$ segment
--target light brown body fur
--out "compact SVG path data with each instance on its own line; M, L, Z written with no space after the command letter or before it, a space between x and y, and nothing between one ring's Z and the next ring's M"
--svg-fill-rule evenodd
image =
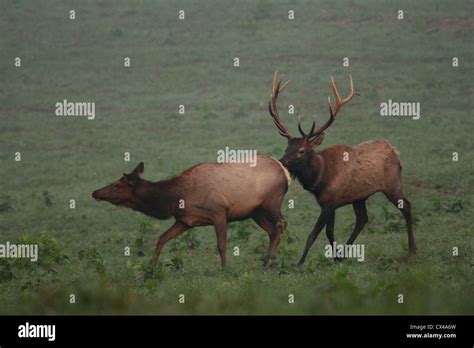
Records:
M154 268L165 243L196 226L214 225L220 254L222 267L227 265L226 250L227 222L251 218L269 235L270 241L268 254L269 258L274 257L286 223L280 211L281 203L289 185L290 174L278 161L263 155L258 155L255 168L245 163L239 164L217 163L195 165L175 177L165 181L151 182L141 178L144 168L143 162L139 164L131 174L126 174L117 181L101 189L95 191L92 195L96 200L104 200L116 205L128 207L159 219L176 218L172 227L161 235L157 243L155 257L150 264L150 271Z
M366 141L352 148L345 145L335 145L321 151L319 154L324 160L324 167L325 173L323 173L322 182L326 183L325 190L318 198L319 203L323 205L331 204L337 207L346 205L359 200L365 199L377 192L382 192L388 190L392 190L394 179L400 177L401 166L398 151L386 140L377 140L375 141Z
M281 166L277 161L267 156L259 155L256 167L251 167L247 164L207 163L194 166L180 174L173 185L175 191L185 199L186 205L186 214L176 219L190 226L212 225L225 211L228 222L245 219L252 215L260 207L270 207L280 203L288 187L287 179Z

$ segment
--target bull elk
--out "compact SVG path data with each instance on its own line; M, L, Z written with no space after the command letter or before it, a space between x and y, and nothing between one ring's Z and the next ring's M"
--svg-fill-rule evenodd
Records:
M346 244L352 244L368 221L366 206L366 200L377 192L383 192L389 200L400 209L405 219L408 232L409 255L416 253L416 248L413 234L410 203L403 194L401 178L401 164L398 151L387 140L365 141L352 148L345 145L335 145L317 152L313 150L323 142L324 132L334 121L342 106L348 103L358 93L354 91L352 77L349 75L350 87L350 93L345 99L341 98L333 78L331 78L333 92L335 96L335 105L328 97L330 117L328 121L316 130L316 123L314 118L309 134L304 132L301 125L301 118L298 116L298 127L301 137L292 137L287 128L281 120L278 113L278 95L288 83L282 84L282 75L275 72L268 109L280 135L288 139L288 145L284 155L280 160L283 165L287 167L292 176L296 177L303 187L314 195L321 208L321 212L313 229L307 239L305 248L298 265L303 265L310 249L321 230L326 226L326 234L331 246L334 242L335 209L352 203L356 218L355 226Z
M154 258L150 263L150 274L156 265L161 251L165 243L193 227L199 226L214 225L222 268L226 268L226 248L227 222L251 218L269 235L270 241L268 252L268 258L274 257L286 223L281 213L281 203L291 179L287 169L279 162L267 156L258 155L255 168L243 163L235 164L224 163L198 164L168 180L155 182L151 182L141 178L145 166L142 161L130 174L124 174L121 178L109 185L92 192L92 198L109 202L115 205L127 207L158 219L174 218L176 223L159 237Z

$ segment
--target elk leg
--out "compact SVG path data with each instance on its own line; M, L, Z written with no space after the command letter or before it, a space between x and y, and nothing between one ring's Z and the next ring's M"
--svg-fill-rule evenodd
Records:
M331 245L331 249L333 247L335 239L334 238L334 233L335 215L335 211L333 211L333 212L328 218L328 220L326 226L326 235L330 245ZM340 261L340 258L334 256L334 261Z
M319 234L324 227L326 225L329 218L334 211L334 209L329 209L325 208L327 209L323 209L315 225L315 226L310 234L307 239L306 245L302 255L298 263L298 266L302 266L304 263L310 248L313 244Z
M362 230L367 223L368 221L368 217L366 207L365 200L361 200L353 203L353 207L356 217L356 221L354 229L348 240L345 244L351 245L355 240Z
M387 198L401 211L405 219L407 228L408 235L408 239L409 255L413 255L416 254L416 246L414 238L413 230L412 225L411 208L411 204L407 199L403 197L403 194L386 194Z
M277 249L282 237L284 225L287 223L282 216L274 221L272 221L266 217L264 213L258 213L253 216L254 221L269 235L270 241L268 251L267 262L275 257Z
M332 246L334 242L334 232L335 214L335 210L328 218L328 220L326 226L326 235L328 240L331 245Z
M412 226L411 207L411 203L405 198L403 198L404 202L404 206L401 210L406 222L408 235L409 252L410 256L416 254L416 246L414 238L413 230Z
M353 203L354 211L356 215L356 221L354 229L346 243L348 245L352 244L368 222L368 217L366 209L365 200L361 200ZM335 257L334 260L337 261L343 261L346 257Z
M285 219L281 213L279 213L279 217L275 224L276 226L276 230L277 232L273 241L271 241L269 248L269 257L273 258L275 257L278 246L283 236L284 231L287 227L287 223Z
M149 272L151 273L156 265L157 262L164 244L180 235L187 230L191 228L190 227L180 222L176 221L171 228L162 234L159 238L156 246L155 255L154 259L150 262L149 267Z
M221 261L221 266L224 270L227 266L226 254L227 244L227 217L225 214L224 216L217 219L216 218L215 225L215 232L216 234L218 251L220 255Z
M416 246L414 238L413 230L412 226L411 207L411 205L409 201L405 198L403 198L403 208L399 209L401 210L406 222L408 237L409 255L415 255L416 253Z

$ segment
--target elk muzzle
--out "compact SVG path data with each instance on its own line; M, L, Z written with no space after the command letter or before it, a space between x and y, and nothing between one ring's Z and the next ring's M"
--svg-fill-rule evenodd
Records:
M98 193L99 190L97 190L92 193L92 198L93 198L98 201L101 200L101 199Z

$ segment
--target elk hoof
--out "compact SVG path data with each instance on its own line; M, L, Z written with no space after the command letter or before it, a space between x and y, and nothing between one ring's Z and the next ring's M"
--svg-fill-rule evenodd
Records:
M343 257L335 257L334 260L334 262L341 262L345 260L347 258Z
M265 263L265 266L269 268L272 268L276 266L277 264L277 262L275 258L273 256L272 258L268 258Z
M153 278L153 269L149 269L149 270L145 272L144 277L144 281L145 281L149 280Z

